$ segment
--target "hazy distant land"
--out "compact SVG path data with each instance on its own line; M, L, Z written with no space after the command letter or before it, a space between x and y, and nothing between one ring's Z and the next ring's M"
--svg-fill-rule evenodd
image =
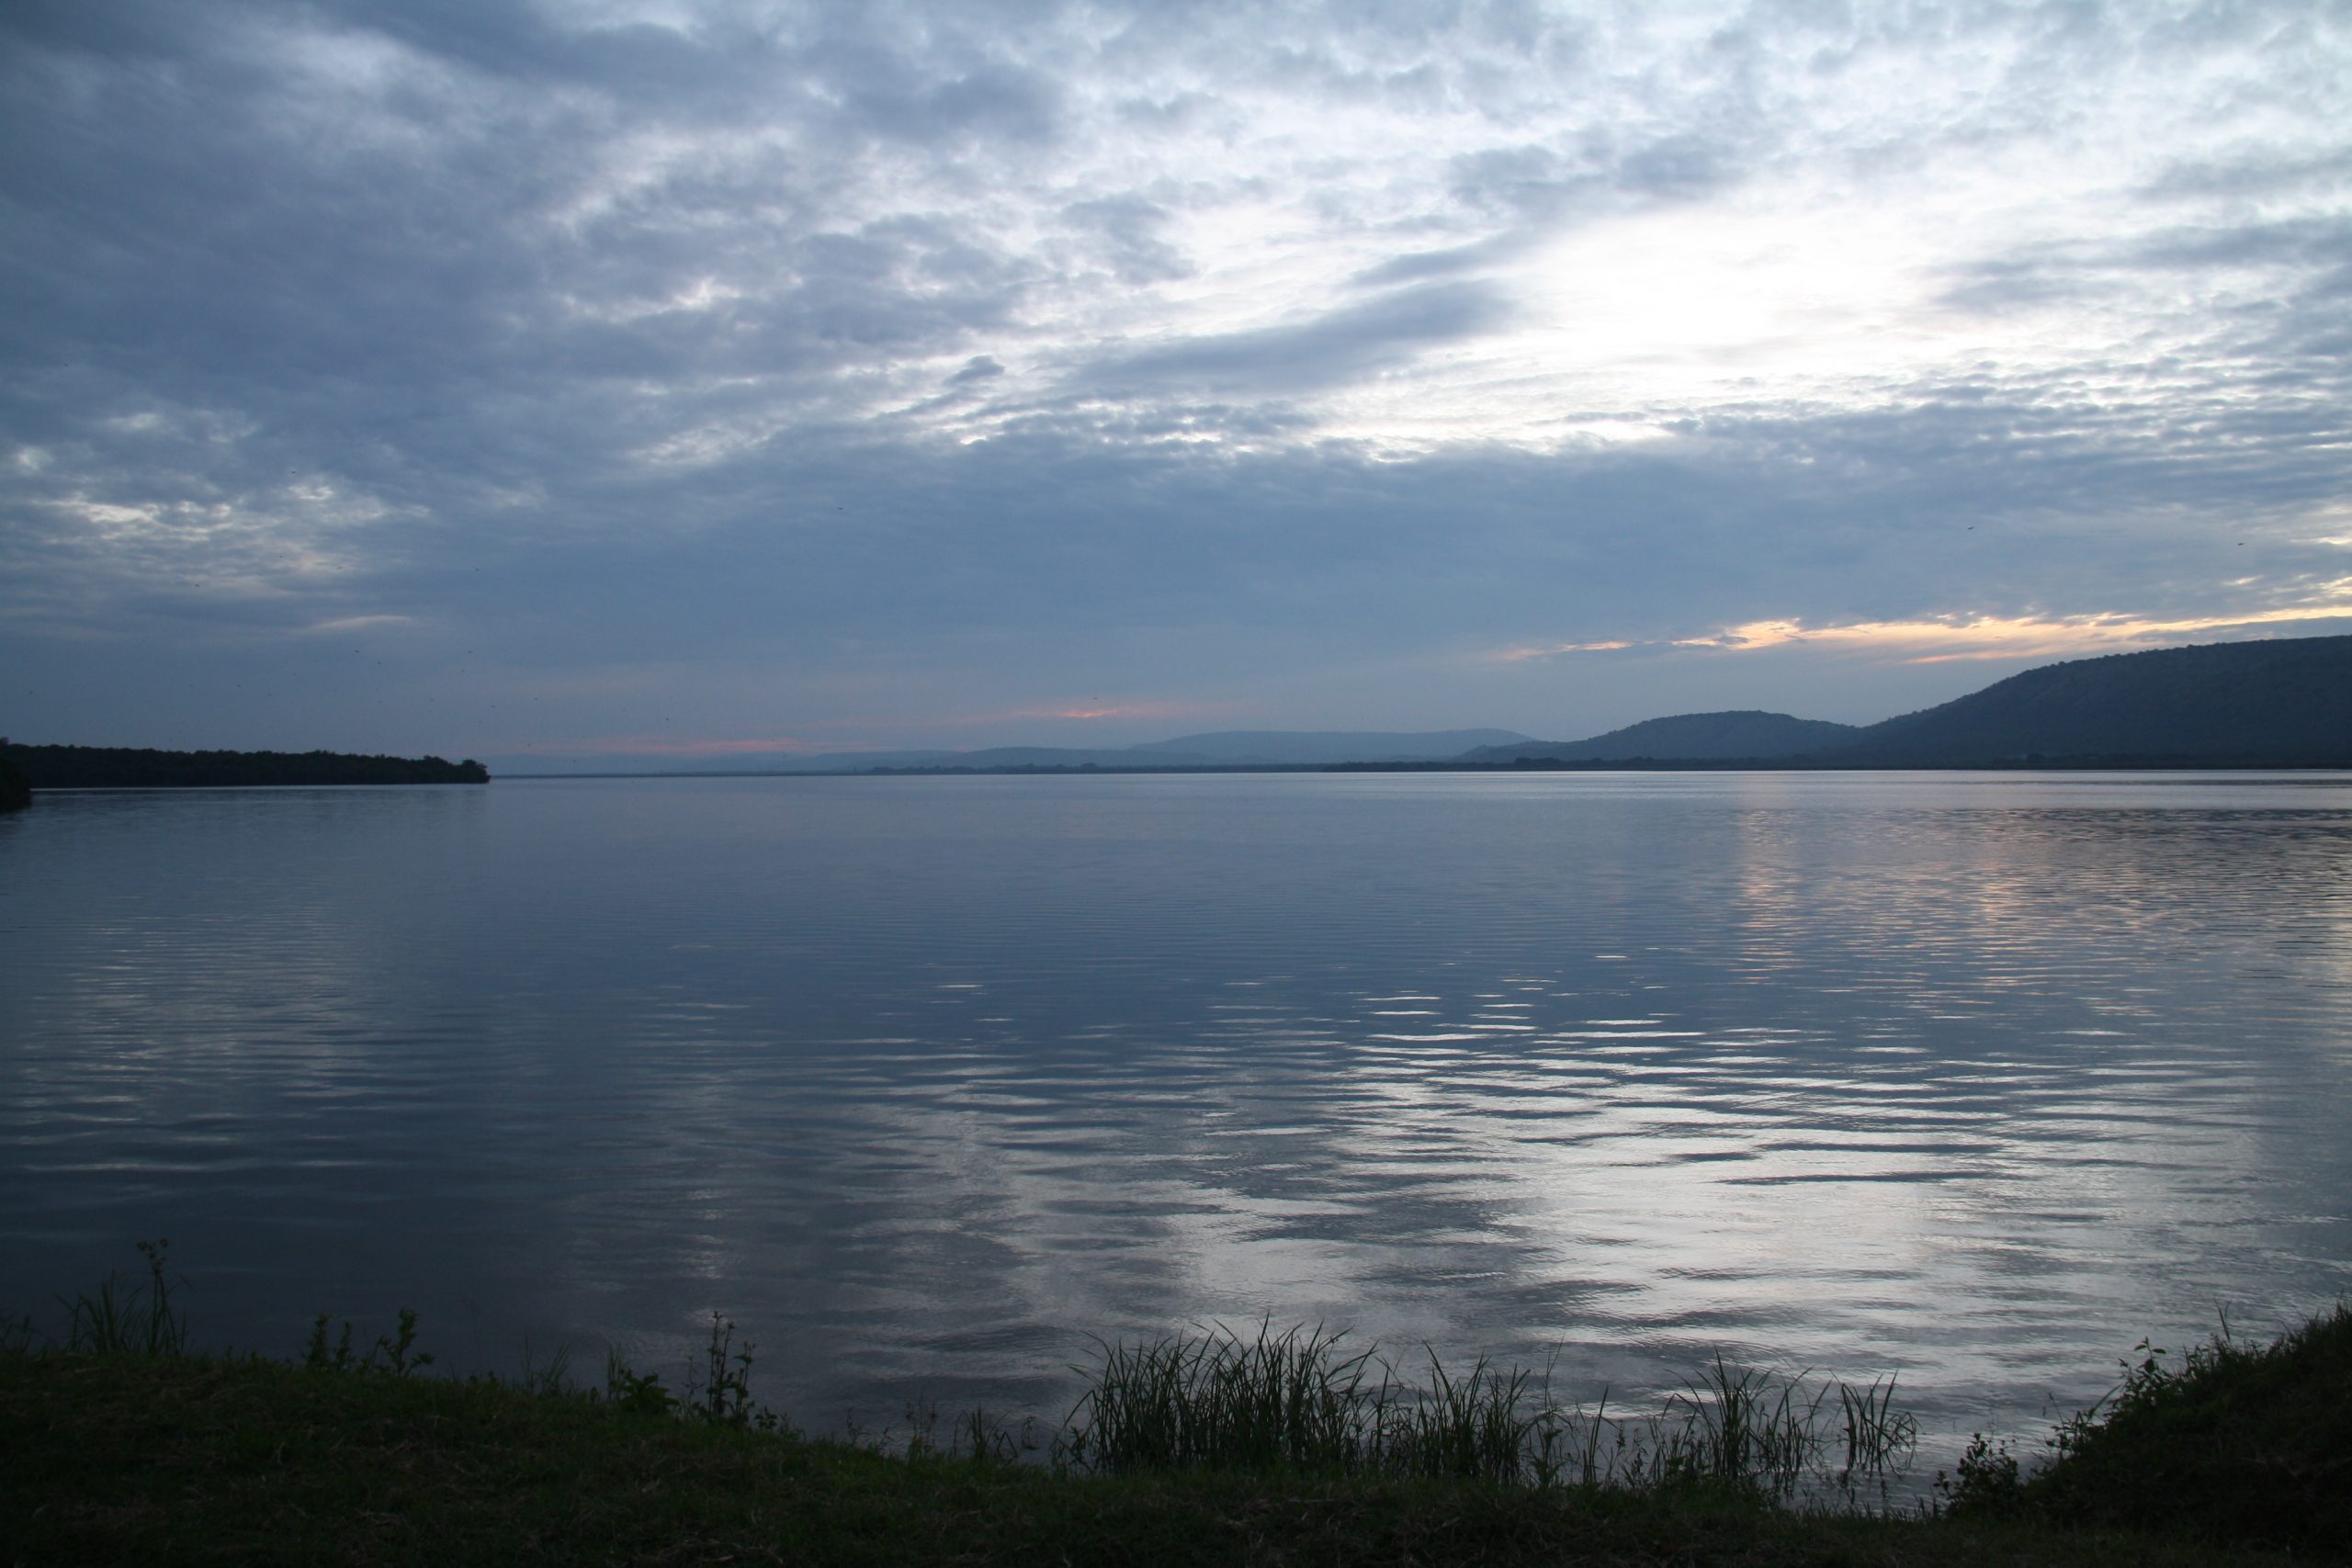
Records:
M1458 757L1472 750L1538 744L1522 733L1500 728L1468 728L1427 732L1350 731L1229 731L1203 733L1124 748L1003 747L967 751L940 750L834 752L767 760L749 770L739 761L684 770L696 773L729 772L850 773L946 769L964 771L1023 771L1041 768L1148 771L1319 767L1336 763L1430 761Z
M666 775L1130 773L1415 769L1691 768L2352 767L2352 636L2203 645L2063 661L2022 672L1942 705L1860 727L1748 709L1658 717L1576 741L1543 741L1508 729L1471 728L1437 731L1222 731L1115 749L1011 747L966 751L842 752L665 771ZM0 811L24 799L11 771L37 788L485 783L491 775L481 762L312 752L176 751L0 742Z
M695 772L887 773L1230 771L1259 768L1449 769L1648 766L1859 768L2352 766L2352 636L2207 645L2067 660L2024 671L1948 704L1863 727L1752 710L1668 716L1574 741L1542 741L1509 731L1375 732L1220 732L1116 750L1007 748L962 752L834 753Z
M1583 740L1569 742L1535 742L1480 747L1455 759L1463 762L1509 764L1519 761L1619 761L1644 759L1717 761L1790 757L1847 746L1864 733L1862 728L1760 711L1748 710L1678 716L1647 720Z

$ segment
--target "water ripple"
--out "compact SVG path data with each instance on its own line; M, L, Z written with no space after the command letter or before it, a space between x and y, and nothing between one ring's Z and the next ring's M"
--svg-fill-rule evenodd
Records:
M921 1395L1059 1414L1086 1337L1270 1313L1537 1362L1562 1347L1561 1377L1628 1395L1677 1382L1706 1349L1867 1376L1895 1371L1933 1427L2019 1427L2102 1392L2101 1371L2143 1333L2198 1333L2222 1303L2256 1329L2352 1287L2352 783L2337 777L1602 776L503 783L487 791L304 791L54 795L0 830L0 1303L36 1303L121 1261L132 1237L171 1234L215 1339L287 1350L320 1309L375 1319L414 1304L450 1365L514 1366L524 1341L620 1339L672 1369L714 1307L753 1329L765 1391L820 1426L853 1409L870 1426Z

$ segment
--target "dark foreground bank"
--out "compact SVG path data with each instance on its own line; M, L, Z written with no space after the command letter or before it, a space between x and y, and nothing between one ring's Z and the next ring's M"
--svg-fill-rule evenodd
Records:
M1999 1514L1893 1518L1794 1514L1736 1488L1695 1483L1636 1491L1206 1472L1082 1475L970 1457L890 1458L842 1444L628 1413L607 1404L479 1382L339 1375L257 1360L136 1360L10 1354L0 1362L0 1560L28 1563L911 1562L1328 1563L2175 1563L2292 1561L2227 1542L2040 1522Z
M1010 1433L975 1419L967 1439L902 1442L897 1453L799 1436L751 1404L725 1344L715 1338L708 1378L678 1394L614 1361L601 1392L582 1393L547 1374L522 1382L433 1377L414 1353L410 1324L361 1356L320 1332L304 1364L186 1355L184 1327L132 1288L78 1299L62 1346L0 1350L0 1562L960 1562L1276 1563L2075 1564L2334 1562L2352 1559L2352 1317L2342 1308L2266 1347L2218 1339L2181 1359L2145 1351L2102 1408L2062 1424L2038 1468L1981 1442L1929 1503L1901 1508L1785 1507L1758 1476L1671 1463L1595 1483L1568 1469L1543 1485L1356 1466L1340 1472L1200 1449L1175 1468L1132 1447L1121 1457L1080 1445L1055 1465L1021 1461ZM1227 1342L1254 1364L1298 1371L1296 1334ZM1164 1414L1213 1393L1205 1381L1189 1391L1167 1383ZM1209 1368L1214 1341L1168 1341Z

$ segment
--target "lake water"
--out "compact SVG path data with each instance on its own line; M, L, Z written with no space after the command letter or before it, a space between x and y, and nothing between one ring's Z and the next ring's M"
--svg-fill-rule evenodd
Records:
M2352 1288L2352 777L2338 775L1614 774L503 781L482 789L62 793L0 823L0 1303L36 1314L167 1234L204 1339L287 1354L322 1310L379 1333L409 1305L445 1367L512 1370L568 1342L592 1374L610 1341L672 1380L715 1309L758 1342L755 1390L812 1429L893 1422L913 1398L1061 1416L1091 1342L1209 1319L1344 1324L1392 1348L1556 1361L1555 1390L1638 1399L1712 1356L1900 1382L1935 1451L1973 1427L2029 1434L2098 1394L2143 1334L2175 1346L2218 1321L2267 1333Z

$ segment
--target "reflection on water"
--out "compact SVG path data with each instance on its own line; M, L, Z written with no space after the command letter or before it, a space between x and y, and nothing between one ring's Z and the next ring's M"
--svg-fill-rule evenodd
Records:
M916 1393L1060 1415L1086 1337L1266 1314L1535 1362L1558 1348L1563 1383L1629 1396L1680 1379L1702 1350L1865 1378L1894 1371L1932 1429L2023 1428L2099 1393L2114 1358L2143 1334L2270 1327L2352 1287L2352 781L2339 776L1623 775L504 782L485 790L51 795L0 833L0 1303L30 1306L128 1260L132 1238L169 1234L212 1338L284 1351L319 1309L378 1320L414 1304L446 1364L514 1366L527 1342L628 1340L641 1364L674 1366L709 1309L737 1316L760 1342L761 1392L809 1425L890 1418Z

